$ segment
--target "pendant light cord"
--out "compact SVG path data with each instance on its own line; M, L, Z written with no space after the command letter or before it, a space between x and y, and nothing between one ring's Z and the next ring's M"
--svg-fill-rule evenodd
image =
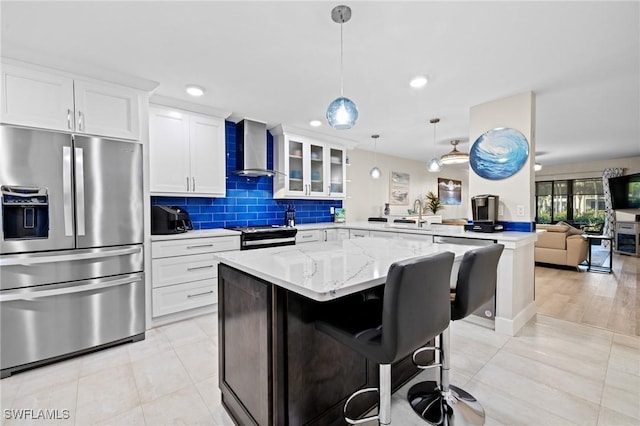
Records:
M377 166L377 139L379 138L379 134L375 134L370 137L374 140L374 166Z
M434 123L434 136L433 153L433 157L436 158L436 129L437 123Z
M340 26L341 51L340 60L340 70L341 78L340 76L341 84L340 82L341 97L343 97L343 23L341 23ZM345 19L341 19L342 21Z

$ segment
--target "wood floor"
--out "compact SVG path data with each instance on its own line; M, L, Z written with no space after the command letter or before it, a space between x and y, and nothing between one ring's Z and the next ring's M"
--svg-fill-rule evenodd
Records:
M640 335L640 294L638 287L638 282L640 275L640 258L625 255L613 254L613 274L607 274L569 270L538 266L535 267L535 283L537 312L568 321L597 327L628 335Z

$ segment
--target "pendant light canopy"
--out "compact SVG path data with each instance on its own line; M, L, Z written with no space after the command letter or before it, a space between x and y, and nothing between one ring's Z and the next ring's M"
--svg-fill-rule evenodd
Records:
M370 175L373 179L377 179L381 177L381 172L379 168L377 166L377 140L379 137L379 135L375 134L370 137L374 139L374 166L370 171Z
M457 146L460 141L458 140L453 140L450 142L454 148L450 152L442 156L440 160L441 164L449 165L452 164L461 164L469 161L469 154L461 152L457 150Z
M441 172L441 167L440 160L436 156L435 148L436 142L436 126L440 119L438 118L434 118L429 121L433 126L434 131L433 146L434 144L433 151L433 158L429 161L428 166L428 172Z
M330 103L327 109L326 116L328 122L330 126L336 129L341 130L349 129L353 127L358 117L358 110L355 103L343 95L343 37L342 24L349 21L351 17L351 10L348 6L340 5L332 9L331 16L333 21L340 24L340 96Z

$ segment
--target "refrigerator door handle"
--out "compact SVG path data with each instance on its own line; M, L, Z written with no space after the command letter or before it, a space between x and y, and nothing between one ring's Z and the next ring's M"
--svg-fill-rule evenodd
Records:
M26 290L5 291L0 294L0 302L6 302L20 300L30 300L53 296L97 290L128 284L142 280L142 274L137 273L130 274L122 278L103 278L85 281L88 284L73 285L54 289L44 290L34 290L30 288Z
M99 252L94 251L84 252L76 252L59 255L34 256L33 254L29 255L10 255L0 259L0 266L7 266L22 265L27 266L37 264L60 262L72 261L88 259L95 259L127 255L139 253L143 250L141 246L128 247L111 250L103 250Z
M71 146L64 146L63 148L63 206L64 232L65 236L73 236L72 195L72 181L71 158Z
M75 162L76 184L77 222L77 236L85 236L85 206L84 175L84 171L83 148L79 148L75 147Z

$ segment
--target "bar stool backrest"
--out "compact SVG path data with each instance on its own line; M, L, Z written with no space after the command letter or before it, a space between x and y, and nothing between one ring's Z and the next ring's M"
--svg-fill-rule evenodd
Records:
M466 317L488 301L495 295L497 279L497 267L499 260L504 248L503 244L491 244L493 245L483 247L466 252L463 258L459 269L455 294L455 298L451 303L451 320L458 320Z
M424 344L447 328L450 320L449 283L454 257L454 253L443 252L437 254L394 263L389 267L384 292L382 320L382 344L386 362L393 362L405 356Z

